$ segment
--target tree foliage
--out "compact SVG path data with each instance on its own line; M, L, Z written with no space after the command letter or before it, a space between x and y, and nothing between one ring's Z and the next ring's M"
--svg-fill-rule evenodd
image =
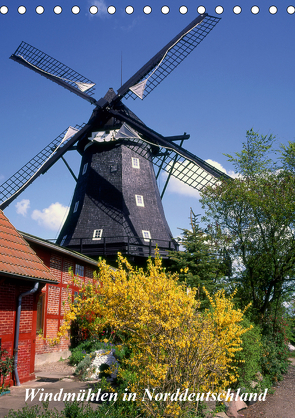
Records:
M217 249L214 243L214 239L201 228L198 218L199 215L195 215L191 208L190 219L191 229L182 229L182 237L179 241L182 250L170 252L170 259L172 262L170 270L179 272L179 277L180 281L186 283L186 285L196 290L196 296L203 306L208 306L208 299L206 294L203 289L204 287L211 293L216 291L222 289L224 284L222 278L231 274L231 261L224 249Z
M272 135L266 136L260 135L252 129L246 132L246 141L242 143L242 148L241 152L236 152L234 157L229 154L225 154L228 158L229 161L233 163L237 173L247 178L254 178L262 173L272 171L276 169L276 164L270 156L271 152L274 152L273 147L275 137Z
M295 285L294 275L295 271L295 202L294 198L295 178L291 170L286 169L289 164L285 157L291 153L290 145L284 148L280 155L284 165L280 167L267 156L273 149L273 136L266 137L259 135L252 130L247 132L247 140L243 145L242 151L233 157L228 154L229 160L233 162L239 175L236 179L221 182L215 187L208 188L203 194L201 202L206 211L204 219L208 225L208 232L216 237L218 248L226 248L233 261L234 271L231 279L238 284L241 298L246 302L252 302L256 317L261 317L277 307L283 301L284 295L294 291Z

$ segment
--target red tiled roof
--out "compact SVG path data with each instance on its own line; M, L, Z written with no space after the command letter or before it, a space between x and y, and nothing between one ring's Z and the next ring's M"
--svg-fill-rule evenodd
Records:
M12 274L29 278L33 278L41 280L52 281L56 281L56 280L49 270L39 258L22 236L18 233L14 227L9 221L0 209L0 272Z

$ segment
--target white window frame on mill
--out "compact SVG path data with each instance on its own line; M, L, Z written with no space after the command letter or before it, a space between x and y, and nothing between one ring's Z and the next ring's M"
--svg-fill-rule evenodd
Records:
M101 240L103 231L103 229L96 229L95 231L94 229L92 240Z
M79 203L79 202L78 200L75 204L74 208L73 213L76 213L78 209Z
M142 234L145 242L150 242L151 238L151 235L150 231L146 230L142 230Z
M132 167L138 169L140 169L140 165L139 158L132 157Z
M136 205L142 207L146 206L144 204L144 200L142 195L135 195Z
M83 167L82 174L83 176L86 172L88 167L88 163L85 163Z
M84 277L84 266L77 264L75 264L75 276Z

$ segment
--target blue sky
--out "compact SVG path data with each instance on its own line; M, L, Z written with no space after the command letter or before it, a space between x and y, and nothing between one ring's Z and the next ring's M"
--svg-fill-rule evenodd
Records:
M133 2L95 0L79 2L80 14L74 15L71 11L72 4L68 0L57 3L64 9L60 15L54 14L55 1L21 2L28 10L21 16L17 10L21 3L10 0L8 13L0 16L1 47L0 52L1 83L0 104L0 183L4 182L31 158L69 126L85 122L89 119L93 106L68 91L9 59L22 40L31 44L76 70L96 83L96 99L102 98L110 86L117 90L121 83L121 53L123 57L123 83L131 76L163 46L198 15L197 8L199 4L191 0L180 2L165 1ZM279 144L294 140L295 76L294 42L295 38L295 14L289 15L286 10L290 3L283 0L278 3L225 1L215 4L211 0L201 3L210 15L216 16L215 7L222 4L224 11L221 20L209 35L181 65L143 101L126 101L127 105L150 127L165 136L188 133L192 136L185 144L188 150L206 160L213 160L229 172L234 169L223 154L239 151L247 129L252 128L262 134L275 134ZM63 163L59 161L44 175L40 177L4 211L17 229L45 238L55 238L62 220L62 214L70 203L75 184ZM174 237L180 233L179 228L188 228L190 207L197 213L201 213L198 195L190 189L172 183L163 200L166 216ZM79 156L72 152L65 156L77 173L79 167ZM100 12L93 16L88 12L91 5L98 5ZM110 16L105 9L111 4L116 7L116 13ZM239 4L243 11L236 16L231 9ZM142 12L145 5L151 5L152 11L148 16ZM46 9L41 16L34 10L40 4ZM274 16L267 9L274 4L279 8ZM130 16L124 11L129 4L135 8ZM160 11L165 4L171 8L166 16ZM261 10L254 16L250 10L256 4ZM185 5L188 9L187 14L180 14L179 7Z

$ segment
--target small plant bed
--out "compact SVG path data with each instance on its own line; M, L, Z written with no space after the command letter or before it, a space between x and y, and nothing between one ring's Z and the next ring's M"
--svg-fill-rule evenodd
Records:
M8 376L9 376L13 369L13 365L14 361L13 357L9 356L8 352L5 350L1 350L0 348L0 396L6 394L10 392L8 388L5 385L6 380Z
M93 338L92 340L82 342L72 350L72 354L69 359L69 363L77 367L74 373L80 380L98 380L105 376L108 380L112 380L116 378L119 362L121 360L125 357L127 350L123 347L118 348L112 343L102 342Z

